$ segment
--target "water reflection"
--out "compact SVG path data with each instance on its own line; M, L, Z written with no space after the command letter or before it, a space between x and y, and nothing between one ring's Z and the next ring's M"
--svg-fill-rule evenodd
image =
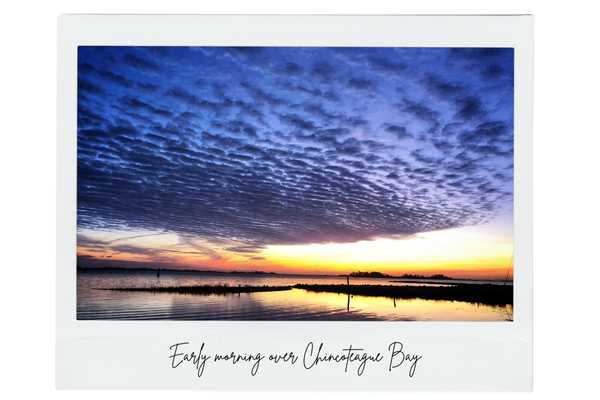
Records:
M78 275L77 298L77 319L151 319L196 320L378 320L495 321L512 319L512 306L492 306L466 302L417 299L400 299L321 292L317 293L299 289L283 291L216 295L189 295L185 294L96 290L97 288L120 287L174 286L208 284L251 285L292 285L298 283L345 283L345 277L238 276L234 275L207 276L194 274L180 274L162 270L158 280L155 272L123 273L86 273ZM353 284L390 284L373 278L353 279Z

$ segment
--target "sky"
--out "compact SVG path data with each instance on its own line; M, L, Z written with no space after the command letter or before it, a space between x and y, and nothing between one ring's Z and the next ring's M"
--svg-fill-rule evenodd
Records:
M82 47L78 51L78 265L96 267L149 267L304 273L346 273L359 270L392 273L442 273L458 277L504 277L512 268L513 148L513 50L508 48L329 48L275 47Z

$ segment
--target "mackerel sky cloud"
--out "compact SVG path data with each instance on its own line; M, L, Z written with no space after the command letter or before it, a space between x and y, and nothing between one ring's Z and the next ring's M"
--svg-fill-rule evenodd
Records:
M421 233L482 223L512 212L513 176L513 49L469 48L412 48L92 47L79 47L78 68L78 221L79 229L166 232L177 235L182 241L193 238L227 247L230 252L251 255L265 246L322 243L344 243L386 237L406 237Z

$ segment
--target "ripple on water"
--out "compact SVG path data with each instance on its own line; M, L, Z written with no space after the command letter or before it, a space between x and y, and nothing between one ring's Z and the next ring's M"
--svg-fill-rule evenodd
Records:
M127 274L85 274L78 276L77 299L77 318L83 320L99 319L110 320L435 320L494 321L512 319L512 306L501 307L454 301L439 301L419 299L404 300L379 297L351 296L349 304L347 295L335 293L315 293L296 288L286 291L217 295L199 295L147 292L125 292L93 289L112 287L145 287L158 284L153 274L134 276ZM318 278L312 277L303 282L299 282L299 278L261 278L255 279L243 277L232 280L232 286L243 285L287 285L297 283L336 283L346 279L334 277ZM161 286L212 284L223 281L223 277L202 279L186 276L171 276L167 276L159 282Z

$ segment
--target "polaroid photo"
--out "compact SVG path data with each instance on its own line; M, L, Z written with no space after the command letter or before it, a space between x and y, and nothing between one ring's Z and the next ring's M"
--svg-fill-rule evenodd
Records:
M273 389L530 390L532 382L531 141L532 117L532 21L530 16L209 16L66 15L59 19L59 58L57 328L57 387L69 389Z

